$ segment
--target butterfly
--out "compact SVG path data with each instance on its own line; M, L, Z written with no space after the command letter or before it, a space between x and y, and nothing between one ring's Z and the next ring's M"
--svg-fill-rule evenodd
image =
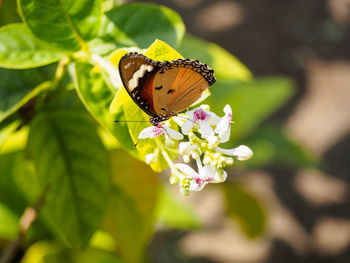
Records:
M214 71L205 64L201 63L197 60L183 59L179 59L171 61L156 61L136 52L132 52L123 56L119 63L119 70L121 78L125 88L135 103L145 112L150 116L150 123L157 126L159 123L177 115L177 113L187 108L199 99L204 91L216 82Z

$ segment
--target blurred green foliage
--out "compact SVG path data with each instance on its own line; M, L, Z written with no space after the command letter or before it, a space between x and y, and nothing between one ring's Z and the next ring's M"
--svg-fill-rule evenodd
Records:
M158 147L156 140L144 140L134 147L138 133L145 127L144 123L114 123L114 120L148 120L147 116L135 105L124 90L117 87L112 83L117 77L98 65L102 61L114 67L127 48L148 48L146 55L155 60L171 60L182 57L198 59L212 67L217 77L217 82L211 89L212 96L205 101L219 114L224 104L230 104L233 110L234 120L230 145L244 142L252 147L256 155L250 165L259 168L277 161L295 166L308 166L317 164L317 160L308 154L296 143L288 138L278 125L260 128L264 121L293 95L293 84L288 78L280 77L254 78L247 68L232 55L217 45L185 34L185 27L179 15L166 7L147 4L123 4L119 1L85 0L53 0L45 2L38 0L19 0L17 6L14 0L2 0L0 7L0 126L0 240L13 241L19 233L19 220L26 207L35 205L42 196L45 200L39 210L38 218L30 229L26 238L26 251L21 263L46 262L145 262L147 246L151 240L156 224L174 228L190 230L203 227L193 209L183 200L176 200L169 190L159 182L159 176L153 171L162 171L168 167L161 158L150 168L142 162L145 155ZM227 215L239 221L248 236L255 237L263 233L267 215L257 198L239 185L227 184L224 188L227 204ZM102 231L108 242L100 242L96 235Z

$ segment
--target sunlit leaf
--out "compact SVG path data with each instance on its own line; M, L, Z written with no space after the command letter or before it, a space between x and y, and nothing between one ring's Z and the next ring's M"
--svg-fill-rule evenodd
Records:
M233 217L236 221L237 220L246 234L251 237L256 237L262 234L264 231L266 223L266 217L265 212L262 207L258 200L250 193L240 186L236 184L231 184L227 183L224 186L226 197L227 207L227 211L228 215Z
M105 14L99 36L106 41L122 43L127 46L137 46L140 48L147 48L156 38L164 41L175 47L180 43L185 31L185 27L179 15L170 9L163 6L154 5L142 3L133 3L119 6L109 11Z
M7 138L2 142L2 144L0 148L0 153L3 154L9 153L17 151L24 150L26 146L29 130L28 126L24 126L17 130L13 131L5 137ZM19 126L16 127L19 128Z
M14 120L12 121L7 122L9 123L5 123L8 121L3 122L0 126L0 154L3 145L8 137L13 133L15 132L18 127L19 129L20 124L21 124L20 120Z
M179 53L166 43L161 40L157 39L149 46L144 55L154 60L161 61L169 61L183 58Z
M85 46L85 40L89 40L97 35L100 27L102 14L102 0L83 0L79 1L71 0L53 0L49 1L33 0L19 0L19 6L21 14L25 22L32 32L39 38L47 41L63 49L72 50L78 50Z
M103 249L109 251L114 252L116 249L116 243L113 238L110 234L104 231L100 230L99 230L97 231L96 231L90 241L90 247Z
M46 65L57 61L65 55L63 52L55 50L46 43L35 38L27 27L23 24L10 24L12 25L5 26L0 29L0 67L19 69L30 68Z
M18 234L19 228L19 216L14 213L4 205L5 204L0 203L0 237L1 239L5 239L14 240Z
M109 191L109 174L110 174L108 157L96 130L96 126L88 116L84 113L71 110L67 111L52 111L39 114L32 122L28 142L30 151L33 157L39 181L43 190L47 192L45 198L45 204L50 212L53 219L68 241L73 245L80 247L87 245L92 234L97 229L104 214Z
M97 249L91 248L84 250L77 250L71 249L66 247L61 244L52 242L45 241L41 241L34 244L26 250L25 254L20 262L23 263L60 263L64 262L71 263L71 262L78 263L87 263L85 262L94 263L122 263L124 262L115 255L115 254L101 250Z
M116 93L116 91L108 86L103 79L101 72L93 70L93 66L86 63L76 63L75 68L75 86L81 100L92 116L97 120L99 124L115 136L119 143L135 156L138 157L134 143L129 134L127 124L122 122L118 123L113 122L116 120L125 120L124 116L124 112L122 108L114 113L110 113L110 105Z

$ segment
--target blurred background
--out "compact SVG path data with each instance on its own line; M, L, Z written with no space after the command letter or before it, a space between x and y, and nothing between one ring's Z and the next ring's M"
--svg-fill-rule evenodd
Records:
M230 180L239 181L260 200L266 212L266 227L263 234L252 239L243 233L241 228L223 216L224 207L222 193L214 187L208 187L200 193L193 193L187 200L191 201L205 227L201 230L193 232L166 229L158 230L150 246L151 255L158 262L185 262L181 254L191 258L191 262L285 262L331 263L350 262L350 200L349 196L350 162L350 0L295 0L291 1L271 0L243 0L231 1L209 0L160 0L158 1L145 1L164 5L178 12L183 19L189 33L221 45L245 64L255 76L276 75L288 76L295 80L295 96L265 122L281 123L287 134L320 160L319 168L312 168L271 164L261 169L241 172L234 168L229 175ZM159 253L160 247L163 253Z
M200 192L194 192L188 197L182 196L176 187L168 187L169 170L157 176L144 164L135 160L120 149L113 152L115 181L120 188L125 185L134 187L128 193L135 199L142 199L141 210L148 212L149 200L142 201L145 196L155 199L159 177L164 183L159 195L155 210L155 232L147 245L147 255L149 262L162 263L281 263L346 263L350 262L350 85L350 0L225 0L171 0L135 1L105 0L107 8L119 3L142 2L164 5L174 10L182 17L188 33L219 45L231 53L250 69L256 78L250 89L265 88L265 93L250 94L239 88L237 94L257 104L271 96L275 102L271 109L272 114L244 137L240 127L247 125L238 121L236 131L240 129L239 139L234 144L246 144L254 150L254 158L242 164L238 163L228 170L228 180L220 186L210 185ZM45 243L44 239L51 241L52 236L45 232L39 222L33 229L44 231L20 248L15 262L29 263L38 262L125 262L105 259L96 260L88 253L73 259L60 251L58 256L35 261L36 255L56 253L58 249L54 245ZM132 236L125 244L131 253L139 248L137 231L147 224L136 218L127 203L119 202L114 217L118 220L120 214L126 215L117 224L122 230L120 246L123 250L123 234L127 237ZM3 250L11 240L15 240L18 218L6 221L0 211L0 246ZM93 237L90 245L115 253L115 245L106 233L98 231ZM0 11L0 25L19 21L18 15L7 11L16 9L15 0L4 0L7 4ZM185 56L191 55L191 48L201 50L201 43L191 39L177 49ZM293 83L294 95L270 93L269 85L289 87L289 83ZM249 112L260 107L268 116L268 105L247 105L238 107ZM130 174L131 168L143 175L118 177L119 174ZM217 105L216 112L221 116L223 105ZM225 79L219 87L229 87ZM7 159L0 166L6 167ZM129 234L130 227L136 231ZM225 95L222 90L216 94ZM225 59L221 68L225 68Z

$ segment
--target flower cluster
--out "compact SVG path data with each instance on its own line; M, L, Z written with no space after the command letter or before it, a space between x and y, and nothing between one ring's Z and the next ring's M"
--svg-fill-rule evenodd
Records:
M242 145L232 149L224 149L219 147L220 143L224 143L228 141L230 137L232 118L232 111L229 105L224 106L224 116L220 118L214 113L209 110L209 105L201 105L201 106L178 116L173 117L174 121L181 127L181 133L169 127L169 121L164 122L155 126L145 128L139 135L139 139L154 138L161 135L165 135L165 147L171 149L175 144L174 140L186 140L179 143L176 152L182 156L184 163L173 163L165 151L162 152L169 165L171 172L170 183L179 185L182 193L186 195L191 191L200 191L209 183L220 183L226 180L227 174L224 168L229 165L232 165L234 161L232 157L236 157L239 160L247 160L252 157L253 153L249 147ZM151 163L158 157L159 151L146 155L146 162ZM197 165L197 171L187 164L193 158Z

